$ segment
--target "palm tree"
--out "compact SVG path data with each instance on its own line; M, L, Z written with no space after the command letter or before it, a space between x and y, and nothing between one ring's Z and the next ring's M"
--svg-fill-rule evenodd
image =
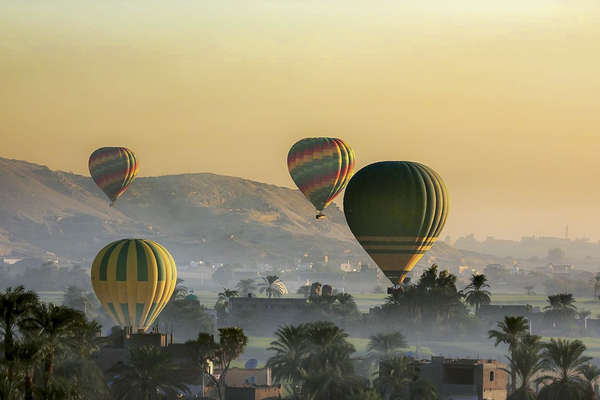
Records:
M229 301L231 298L240 296L239 295L239 291L225 288L223 292L218 293L218 299L224 301Z
M550 342L545 344L542 355L546 368L551 374L538 379L544 382L550 381L550 383L541 389L538 396L538 400L552 400L556 399L567 400L584 400L588 383L582 379L580 374L585 365L589 362L590 358L583 355L587 347L579 340L557 339L552 338Z
M586 400L594 400L596 397L595 388L595 384L597 380L600 376L600 368L590 363L582 366L579 371L588 384L586 390L587 395L586 396Z
M509 347L510 353L526 335L529 327L528 322L523 316L505 316L504 320L496 324L500 330L490 330L488 333L490 339L495 339L495 346L505 342Z
M567 322L574 319L577 313L577 309L575 305L575 299L572 294L562 293L564 294L550 295L547 300L548 304L544 309L546 316L551 319L554 325L556 325L562 322Z
M577 311L577 316L580 320L584 320L588 319L591 315L591 311L584 309L579 310L581 311Z
M231 304L231 299L239 296L239 292L235 290L224 288L223 292L218 293L218 299L215 308L218 312L229 312Z
M87 322L83 312L66 307L61 306L57 306L51 303L47 305L42 303L34 309L32 317L22 323L23 329L28 331L31 335L35 335L41 339L44 345L45 351L43 381L43 388L47 392L54 373L56 355L58 351L76 350L78 346L79 335L73 335L77 327L84 326Z
M536 400L536 394L532 387L533 378L537 373L543 369L543 361L539 353L542 346L540 337L536 335L526 335L508 358L509 361L510 371L515 371L515 375L519 377L520 385L509 397L508 400Z
M236 287L242 297L247 297L249 294L253 294L257 289L256 282L252 279L245 279L239 281Z
M404 336L401 332L397 331L398 332L386 333L381 333L371 336L369 342L367 349L370 356L379 359L387 358L395 354L399 350L397 349L408 347Z
M359 380L354 374L354 369L351 356L355 351L354 346L347 341L348 335L345 331L330 322L320 321L296 326L283 326L276 333L277 340L271 343L269 350L274 351L275 355L269 359L267 365L273 368L273 374L279 382L290 382L295 397L316 400L323 400L337 398L346 398L358 390Z
M488 333L490 339L495 339L495 347L502 343L507 344L510 356L514 357L513 353L515 349L526 335L528 331L528 321L522 316L505 316L504 321L497 323L499 330L490 330ZM516 371L511 368L511 392L513 391L516 383Z
M222 399L224 394L223 390L225 387L225 379L232 361L238 358L243 351L248 342L248 338L242 329L237 327L228 327L224 328L219 328L219 343L214 342L214 336L207 333L200 332L196 340L185 343L192 348L191 356L194 363L202 369L202 374L203 378L206 376L211 380L217 391L218 398ZM213 363L218 374L210 371L209 365L209 361Z
M319 321L306 325L306 335L309 348L309 354L304 364L308 374L303 385L303 392L309 396L313 396L317 399L323 399L344 398L350 387L356 385L352 361L350 357L355 351L354 345L347 341L348 335L345 331L331 322Z
M27 340L20 343L15 343L15 351L17 364L23 372L24 382L23 381L24 393L24 400L33 400L33 390L34 374L35 370L44 357L44 345L39 339L31 338L31 340Z
M52 390L57 391L68 392L66 397L70 400L104 400L111 399L110 390L107 384L105 376L94 360L87 358L70 359L58 363L56 370L56 378ZM48 393L51 396L55 393ZM61 398L57 396L53 398Z
M181 375L171 362L170 356L164 349L153 346L143 346L136 349L130 350L130 360L125 364L119 364L111 369L112 377L112 388L115 400L156 400L165 398L175 398L180 393L189 391Z
M0 362L0 399L5 400L11 400L22 399L23 395L20 390L19 390L24 377L22 373L21 368L17 368L12 362L13 372L12 379L9 380L8 375L9 365L4 362Z
M377 377L374 382L375 386L386 400L394 399L409 396L410 385L418 379L418 369L413 359L401 355L381 360Z
M491 301L491 292L484 288L489 288L489 284L487 284L487 277L483 274L473 274L471 278L471 283L465 288L466 292L464 293L466 302L471 305L475 307L475 314L477 315L479 312L480 306L489 304Z
M308 355L308 344L306 336L307 330L305 325L285 325L279 328L275 333L276 340L272 342L268 350L275 352L275 355L268 360L267 367L272 369L273 373L273 379L278 382L288 382L296 396L300 396L300 386L306 374L304 367L304 363Z
M352 295L348 293L339 293L331 297L338 303L334 303L334 311L342 316L359 315L358 309L355 301Z
M409 386L409 400L439 400L440 398L439 394L436 388L430 383L424 380L418 379L420 380L413 381Z
M15 360L15 331L20 323L28 316L31 311L39 301L38 297L34 292L25 290L23 286L19 286L13 289L9 286L4 293L0 293L0 329L3 335L3 339L4 359L7 364L7 373L8 381L12 383L14 370L12 365Z
M307 375L303 388L303 393L307 399L316 400L345 399L359 391L364 386L359 378L351 374L344 374L334 370L333 373L327 373L327 371L320 370L318 371L310 371Z
M274 275L267 275L269 276L263 277L263 281L260 285L260 292L266 294L269 298L276 297L280 297L288 293L287 287L285 285L279 278L278 276Z

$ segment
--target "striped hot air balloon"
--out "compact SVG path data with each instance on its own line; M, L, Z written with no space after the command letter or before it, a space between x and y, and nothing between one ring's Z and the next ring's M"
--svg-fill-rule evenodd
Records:
M122 239L109 244L98 253L93 262L91 272L91 280L94 291L104 308L115 323L124 327L130 327L136 330L147 330L156 319L169 300L175 288L177 277L176 265L172 256L164 247L153 241L142 239Z
M419 163L402 161L388 161L371 164L363 168L350 180L344 196L344 212L349 227L361 245L389 279L395 284L400 284L408 273L436 241L445 224L449 207L448 197L445 185L441 177L432 169Z
M89 168L92 178L100 189L107 195L111 202L111 205L124 193L135 178L138 172L138 164L134 153L130 150L124 147L103 147L94 151L89 158Z
M324 217L322 212L345 187L351 177L355 162L354 152L343 140L336 138L318 137L316 138L305 138L295 143L289 151L287 160L289 172L293 180L299 189L314 206L318 212L317 219Z

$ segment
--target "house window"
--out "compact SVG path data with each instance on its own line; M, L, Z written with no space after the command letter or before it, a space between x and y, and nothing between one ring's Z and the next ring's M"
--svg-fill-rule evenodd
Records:
M490 382L493 382L494 380L494 371L490 371Z

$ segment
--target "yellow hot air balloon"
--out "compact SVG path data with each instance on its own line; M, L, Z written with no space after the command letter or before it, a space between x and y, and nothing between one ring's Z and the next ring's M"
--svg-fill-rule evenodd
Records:
M105 247L98 253L93 262L91 272L91 280L94 291L104 308L116 324L136 330L147 330L156 319L169 300L175 288L177 277L176 264L171 254L161 245L153 241L142 239L123 239L111 243Z

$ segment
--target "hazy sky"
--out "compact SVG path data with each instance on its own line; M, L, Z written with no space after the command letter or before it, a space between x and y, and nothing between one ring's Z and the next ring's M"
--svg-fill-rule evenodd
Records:
M214 172L291 186L285 160L290 145L303 136L340 136L355 149L359 167L378 160L414 160L429 164L445 178L451 197L450 218L443 236L474 232L479 237L518 238L523 235L561 235L567 222L573 235L600 239L600 3L595 1L509 0L424 0L420 2L396 0L213 0L177 1L0 0L0 156L42 163L52 168L87 173L88 154L99 146L123 145L134 149L141 163L141 176L191 172Z

